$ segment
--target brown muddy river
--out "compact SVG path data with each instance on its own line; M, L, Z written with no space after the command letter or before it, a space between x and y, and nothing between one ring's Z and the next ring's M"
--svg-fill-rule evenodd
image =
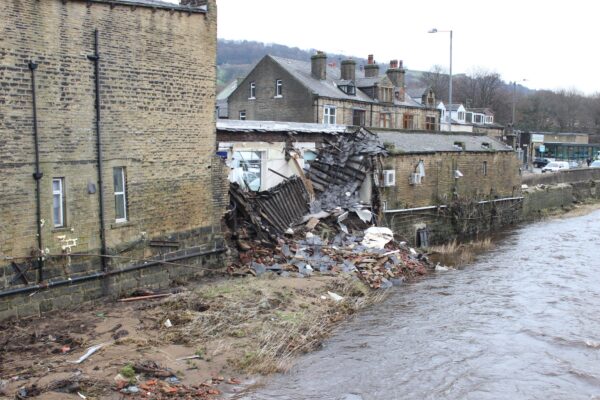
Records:
M462 270L439 273L418 283L396 288L385 303L363 313L338 331L323 349L302 358L288 374L276 376L246 399L338 399L342 400L425 399L600 399L600 210L584 216L547 221L516 229L498 243L496 248Z

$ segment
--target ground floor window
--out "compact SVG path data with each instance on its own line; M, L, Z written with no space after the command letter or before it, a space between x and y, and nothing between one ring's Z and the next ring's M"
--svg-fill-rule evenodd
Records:
M391 114L389 113L380 113L380 122L379 126L382 128L391 128Z
M52 182L53 204L53 223L54 227L65 227L65 203L64 178L53 178Z
M248 150L249 151L236 151L233 155L233 167L235 174L235 180L241 185L251 191L257 191L261 189L262 181L262 163L265 152Z
M113 170L114 194L115 198L115 222L123 222L127 221L127 206L126 183L126 167L114 167Z

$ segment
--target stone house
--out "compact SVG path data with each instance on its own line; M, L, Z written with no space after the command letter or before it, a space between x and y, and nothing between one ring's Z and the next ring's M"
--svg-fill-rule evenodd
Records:
M215 121L216 3L212 0L178 5L155 0L43 0L5 1L0 19L0 74L2 115L0 129L0 319L13 315L23 317L108 295L114 298L142 286L158 287L199 274L202 267L217 262L223 250L220 221L227 203L226 167L215 154ZM180 263L166 267L165 260Z
M431 92L432 101L422 102L421 97L415 100L405 91L405 70L399 60L392 60L389 67L384 74L380 74L379 67L370 54L363 76L357 76L356 62L352 60L342 60L340 67L328 64L326 54L319 52L311 57L311 63L267 55L260 61L228 97L228 119L286 121L360 126L398 129L425 130L434 131L439 130L439 112L435 106L435 95Z
M430 243L447 241L452 236L476 233L516 221L518 217L521 183L520 164L512 148L497 140L481 134L394 132L374 130L390 154L384 161L384 174L394 175L391 183L383 185L382 196L386 223L407 240L418 245L424 245L423 239ZM457 226L456 213L451 207L461 207L460 212L470 212L472 216L464 220L465 226Z

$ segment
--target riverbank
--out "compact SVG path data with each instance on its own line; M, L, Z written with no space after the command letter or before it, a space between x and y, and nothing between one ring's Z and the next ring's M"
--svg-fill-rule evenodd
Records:
M127 398L212 399L232 395L253 383L252 377L286 371L297 356L317 348L338 324L347 320L357 311L380 301L386 292L378 289L413 280L430 270L427 259L405 245L381 236L381 230L358 236L339 234L329 240L323 238L330 229L324 226L303 238L280 238L277 243L244 240L237 243L240 248L239 262L221 271L221 278L198 285L188 285L160 293L135 293L117 302L86 305L68 311L51 313L35 318L4 322L0 327L0 391L8 398L73 399L79 398L116 399Z

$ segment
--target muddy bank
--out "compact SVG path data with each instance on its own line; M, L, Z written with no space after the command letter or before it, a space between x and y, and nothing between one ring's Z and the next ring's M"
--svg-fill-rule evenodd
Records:
M212 283L173 289L164 296L127 302L118 302L84 306L73 311L49 313L41 318L4 322L0 328L0 398L76 399L85 397L91 399L150 398L186 399L193 398L207 399L228 397L253 383L252 374L268 374L287 370L298 355L316 349L338 324L359 310L382 299L386 291L372 289L354 273L321 274L282 276L266 271L261 276L229 277ZM74 363L97 345L102 346L81 363Z

